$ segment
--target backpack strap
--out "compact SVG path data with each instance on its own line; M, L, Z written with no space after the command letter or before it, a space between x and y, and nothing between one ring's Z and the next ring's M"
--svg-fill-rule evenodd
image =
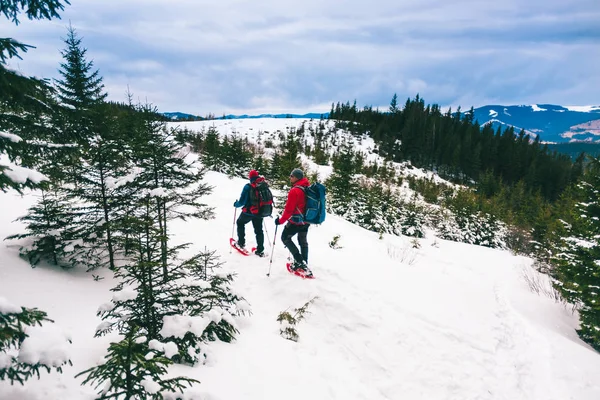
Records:
M301 217L302 221L300 222L303 224L309 224L304 221L304 215L301 211L297 205L295 209ZM298 186L293 186L292 189L295 188L300 188L306 197L306 189L304 186L296 185ZM293 216L290 218L291 219Z

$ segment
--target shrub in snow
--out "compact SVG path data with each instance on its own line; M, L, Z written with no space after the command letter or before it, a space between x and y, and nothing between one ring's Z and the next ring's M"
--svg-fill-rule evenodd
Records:
M48 373L53 369L62 373L62 366L66 364L72 365L69 357L67 348L70 341L63 333L57 330L49 330L45 325L41 328L44 322L54 322L48 318L46 313L37 309L29 309L22 307L18 307L10 303L4 298L0 297L0 380L6 380L23 384L26 380L35 375L40 376L40 370L45 369Z
M523 228L507 225L506 228L506 234L504 240L507 248L516 255L532 256L539 260L548 260L549 256L548 250L548 246L544 246L540 243L534 240L531 231Z
M343 247L339 244L339 242L341 235L335 235L331 241L329 243L329 247L331 247L333 249L339 249Z
M282 312L278 315L277 320L280 324L280 335L286 339L297 342L299 340L299 336L297 331L296 326L299 322L305 318L305 314L307 314L309 305L315 301L318 297L314 297L303 305L302 307L294 309L293 314L287 311L288 310Z
M148 399L163 400L163 394L177 392L183 394L186 389L199 381L186 377L164 378L168 366L174 363L168 358L177 352L170 351L168 345L149 341L143 330L132 326L126 332L123 340L111 343L103 363L81 372L75 377L86 375L82 384L92 384L97 391L100 399Z
M415 250L419 248L414 246L420 246L420 244L416 238L412 239L410 243L406 243L401 247L391 244L387 244L387 253L390 258L399 260L402 263L409 265L414 265L416 261L419 253ZM416 243L413 242L416 241Z

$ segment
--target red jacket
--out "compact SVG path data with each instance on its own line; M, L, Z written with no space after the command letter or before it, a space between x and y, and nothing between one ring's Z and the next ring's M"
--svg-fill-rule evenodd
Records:
M284 210L282 215L279 219L279 224L283 224L289 219L290 223L297 225L304 225L303 218L306 207L306 200L304 190L303 190L297 186L307 187L310 185L309 180L305 177L296 182L289 192Z

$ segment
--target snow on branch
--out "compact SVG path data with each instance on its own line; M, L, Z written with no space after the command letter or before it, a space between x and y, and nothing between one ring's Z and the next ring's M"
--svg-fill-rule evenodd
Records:
M115 189L133 181L143 172L143 169L135 166L130 174L121 177L115 178L110 177L106 179L106 186L110 189Z
M44 141L36 140L31 140L26 143L42 147L53 148L73 148L78 147L78 145L74 143L57 144Z
M22 139L20 136L10 133L4 131L0 131L0 138L4 138L16 143L17 143L23 140Z
M12 163L8 162L9 163L0 164L0 169L1 173L5 175L12 181L17 184L24 184L28 180L35 184L39 184L40 182L50 180L45 175L35 170L23 167L18 166Z

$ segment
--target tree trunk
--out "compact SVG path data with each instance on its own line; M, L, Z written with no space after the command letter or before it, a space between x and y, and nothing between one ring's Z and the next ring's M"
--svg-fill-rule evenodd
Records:
M107 242L109 254L109 269L115 270L114 256L114 252L112 240L112 236L110 223L108 201L106 192L105 179L105 174L103 169L101 165L100 170L100 182L101 188L102 202L105 224L106 224Z

